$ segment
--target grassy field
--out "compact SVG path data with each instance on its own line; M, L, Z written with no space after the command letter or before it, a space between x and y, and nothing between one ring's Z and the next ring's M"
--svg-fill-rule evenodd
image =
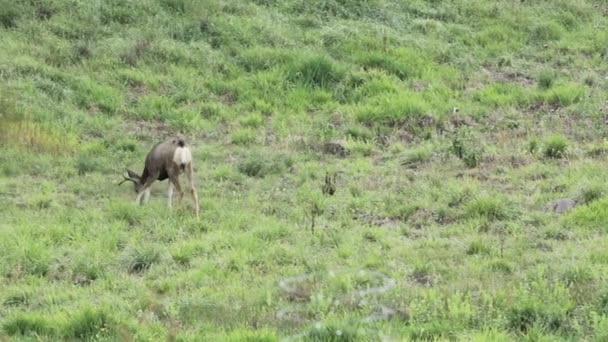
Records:
M0 0L0 341L77 340L100 341L273 341L301 338L315 341L442 340L485 341L608 341L608 140L608 2L585 0L427 0L198 0ZM155 184L147 206L135 206L132 186L117 186L125 167L140 171L151 145L181 131L193 147L202 218L195 219L188 196L182 208L170 212L166 205L166 182ZM545 207L561 197L577 200L579 205L565 214L555 214ZM324 194L326 174L333 180L334 195Z

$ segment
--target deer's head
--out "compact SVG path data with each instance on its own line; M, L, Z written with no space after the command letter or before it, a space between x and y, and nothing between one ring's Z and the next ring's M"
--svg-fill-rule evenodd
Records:
M124 180L119 183L118 185L120 185L127 181L133 182L134 186L134 190L137 194L138 193L142 190L143 186L143 185L141 181L141 177L136 173L128 169L127 170L128 177L123 175Z

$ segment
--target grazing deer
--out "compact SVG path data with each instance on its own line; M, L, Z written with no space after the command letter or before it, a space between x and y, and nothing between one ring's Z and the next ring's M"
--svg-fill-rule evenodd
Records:
M152 149L148 154L145 161L145 166L141 176L127 168L128 177L123 175L124 180L118 184L120 185L127 181L133 182L135 191L137 194L136 203L141 204L145 203L149 200L150 194L150 187L156 180L161 181L169 178L168 201L169 208L172 208L172 200L174 188L177 192L180 206L183 198L183 193L179 181L179 175L185 172L190 186L190 192L193 197L196 217L199 218L199 207L198 196L193 183L193 175L192 154L190 149L182 138L173 138L157 144Z

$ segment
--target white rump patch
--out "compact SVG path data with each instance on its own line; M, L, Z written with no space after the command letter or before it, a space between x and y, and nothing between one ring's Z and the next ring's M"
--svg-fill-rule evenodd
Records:
M192 155L190 149L187 147L177 147L174 153L173 160L174 163L181 166L189 164L192 160Z

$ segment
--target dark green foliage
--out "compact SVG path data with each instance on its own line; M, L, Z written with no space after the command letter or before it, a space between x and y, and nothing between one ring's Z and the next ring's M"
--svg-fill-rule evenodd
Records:
M484 241L480 240L475 240L477 241L472 241L466 251L467 254L472 255L489 255L491 252L491 248Z
M568 140L562 136L555 135L546 139L544 142L543 153L545 157L550 158L560 158L564 157L567 151L568 147Z
M101 335L107 335L113 324L113 320L109 313L104 310L87 307L71 316L64 330L68 338L76 338L82 340L88 340Z
M540 88L548 89L552 87L555 82L556 76L555 72L552 70L544 70L539 74L537 82Z
M36 314L20 313L8 319L3 323L2 328L5 333L11 336L20 335L32 336L33 335L54 336L56 333L56 327L44 317Z
M500 196L483 196L471 201L467 206L465 210L465 217L470 218L481 217L491 221L498 221L507 219L512 217L514 214L510 203Z
M324 326L319 328L315 328L311 330L304 340L313 342L344 342L357 341L365 337L364 335L358 331L356 327L342 327L328 326Z
M262 178L271 174L279 174L283 172L294 163L289 156L279 155L272 157L266 157L259 155L251 156L246 159L241 161L238 165L238 171L241 173L250 177L255 177Z
M479 137L470 130L466 129L458 130L452 139L451 150L452 153L463 161L467 167L472 168L477 167L482 160L484 151L483 145L479 144Z
M0 3L0 27L7 28L12 28L16 26L19 19L23 13L23 9L19 6L17 2L9 0L2 0Z
M585 204L588 204L603 197L604 197L605 193L606 193L605 186L600 184L593 184L585 187L581 190L581 194L580 196Z
M289 81L310 87L319 87L323 88L333 86L344 78L346 74L345 68L333 60L325 56L305 56L289 65L287 71L287 77Z
M126 257L126 262L128 271L137 273L146 271L154 264L160 261L161 257L161 250L158 246L145 244L143 245L132 247Z

